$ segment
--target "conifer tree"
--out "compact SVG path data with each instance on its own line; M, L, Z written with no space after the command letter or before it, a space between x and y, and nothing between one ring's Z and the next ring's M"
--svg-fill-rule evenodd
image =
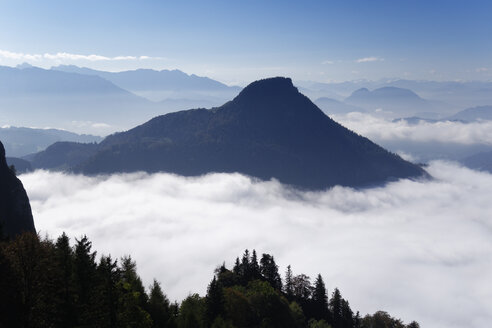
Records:
M314 314L316 319L322 319L329 320L328 303L328 298L326 289L325 284L320 274L319 273L315 281L312 297L314 305L315 310Z
M282 283L281 278L278 272L278 267L275 262L274 257L268 254L263 254L260 263L260 271L263 278L268 282L269 282L272 287L277 290L282 290Z
M247 249L246 249L243 255L241 262L241 269L240 271L243 284L246 285L251 279L252 274L249 250Z
M116 327L117 323L118 311L117 313L119 296L118 284L120 277L120 272L116 261L112 260L111 256L102 256L99 263L97 270L98 281L97 286L97 293L96 302L97 306L96 310L98 321L97 323L98 327Z
M418 322L414 321L412 321L412 322L408 324L406 328L420 328L420 326Z
M220 284L217 280L215 276L211 282L208 287L207 294L205 301L205 312L207 325L211 325L218 316L223 312L224 302L223 290Z
M239 257L237 257L235 263L234 267L233 268L233 273L237 275L239 277L241 274L241 266L240 262Z
M119 309L119 320L132 327L151 327L152 321L148 312L147 311L147 296L141 280L136 271L136 263L132 260L130 256L122 257L121 276L119 284L121 287L122 294Z
M329 305L331 311L332 317L332 322L333 328L342 328L342 321L343 323L342 314L342 299L341 294L338 288L335 288L334 292L332 293L332 297L330 298Z
M80 240L76 239L76 243L74 253L74 280L76 304L77 324L82 325L87 325L94 324L94 317L91 313L93 309L92 307L94 303L92 299L94 296L94 291L96 275L96 261L95 263L96 252L91 252L92 244L85 235Z
M204 318L205 307L204 300L197 294L192 294L187 297L181 304L180 309L179 307L178 326L181 328L200 328L205 327Z
M75 306L74 293L75 289L73 277L74 263L74 253L70 245L69 237L63 232L61 236L57 240L55 246L55 263L58 274L59 284L57 293L58 295L57 299L58 317L60 327L67 327L72 326L75 315Z
M149 305L149 313L153 322L152 328L163 328L167 326L171 318L170 306L169 301L163 292L161 288L159 283L154 279L153 284L150 288Z
M11 257L12 255L12 251L9 246L5 243L0 242L0 305L1 312L0 319L0 327L19 327L21 323L20 320L21 311L20 287L20 282L14 268Z
M361 328L362 326L362 324L360 314L358 310L356 314L354 317L354 328ZM417 326L416 328L418 328Z
M353 312L350 307L348 301L342 298L341 305L342 303L342 327L345 328L353 328L354 324L353 323Z
M291 265L288 265L287 268L285 276L285 285L284 289L285 293L286 294L288 299L291 300L293 296L293 276L291 268Z
M251 258L250 263L251 279L258 279L261 277L260 268L258 262L257 254L255 250L253 249Z

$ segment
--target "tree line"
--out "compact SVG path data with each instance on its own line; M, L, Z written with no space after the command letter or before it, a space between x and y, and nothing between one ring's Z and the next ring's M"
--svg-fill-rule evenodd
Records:
M255 327L332 328L418 328L419 324L414 321L407 325L383 311L361 317L359 311L355 313L336 287L329 297L321 274L317 276L312 284L310 277L304 274L294 275L289 265L282 280L273 255L265 254L258 257L256 251L246 250L242 256L237 258L233 267L229 269L223 264L217 267L207 289L206 295L191 294L181 302L170 302L158 281L154 280L151 286L145 288L138 274L135 261L129 256L117 260L108 255L97 257L90 241L86 236L76 239L73 246L65 233L54 240L31 233L24 233L10 240L2 239L0 245L0 327L109 327L228 328Z

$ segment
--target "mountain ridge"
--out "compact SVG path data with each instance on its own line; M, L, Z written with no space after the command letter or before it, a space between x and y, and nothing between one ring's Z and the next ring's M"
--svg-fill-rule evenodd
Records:
M92 76L98 76L124 89L153 101L158 102L171 99L184 99L209 101L222 102L237 94L242 88L235 86L229 86L208 77L204 77L193 74L187 74L180 70L167 70L139 69L116 72L109 72L71 65L60 65L50 69L55 71L72 72Z
M232 173L237 172L265 180L274 178L283 183L306 189L322 189L336 185L360 187L400 178L426 176L425 170L404 160L340 125L327 116L294 86L289 78L277 77L253 82L245 88L232 100L219 107L209 109L196 109L171 113L156 117L145 123L127 131L108 136L98 146L97 152L74 167L74 171L86 174L102 174L139 171L154 172L169 172L187 176L193 176L214 172Z

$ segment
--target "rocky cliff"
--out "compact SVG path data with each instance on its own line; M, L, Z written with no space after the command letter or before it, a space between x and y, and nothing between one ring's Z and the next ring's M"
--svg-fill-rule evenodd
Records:
M3 145L0 141L0 224L2 231L5 236L11 237L23 232L36 232L30 205L28 197L24 188L21 182L7 164L5 154L5 150Z

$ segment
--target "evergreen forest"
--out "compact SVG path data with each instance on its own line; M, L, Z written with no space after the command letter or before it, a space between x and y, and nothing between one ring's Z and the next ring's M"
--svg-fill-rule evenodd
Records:
M179 303L170 301L157 280L146 288L138 274L136 262L129 256L114 260L110 255L97 256L97 252L93 250L91 241L85 236L74 240L73 245L65 233L54 240L31 233L24 233L10 239L3 238L0 244L0 311L0 327L117 327L228 328L239 327L380 328L419 328L416 321L406 324L383 311L363 316L351 309L350 305L337 287L329 294L322 276L318 275L313 281L305 274L294 275L290 265L282 277L273 255L267 254L258 255L255 250L247 250L235 260L233 268L229 269L223 264L218 266L210 280L206 295L191 294Z

